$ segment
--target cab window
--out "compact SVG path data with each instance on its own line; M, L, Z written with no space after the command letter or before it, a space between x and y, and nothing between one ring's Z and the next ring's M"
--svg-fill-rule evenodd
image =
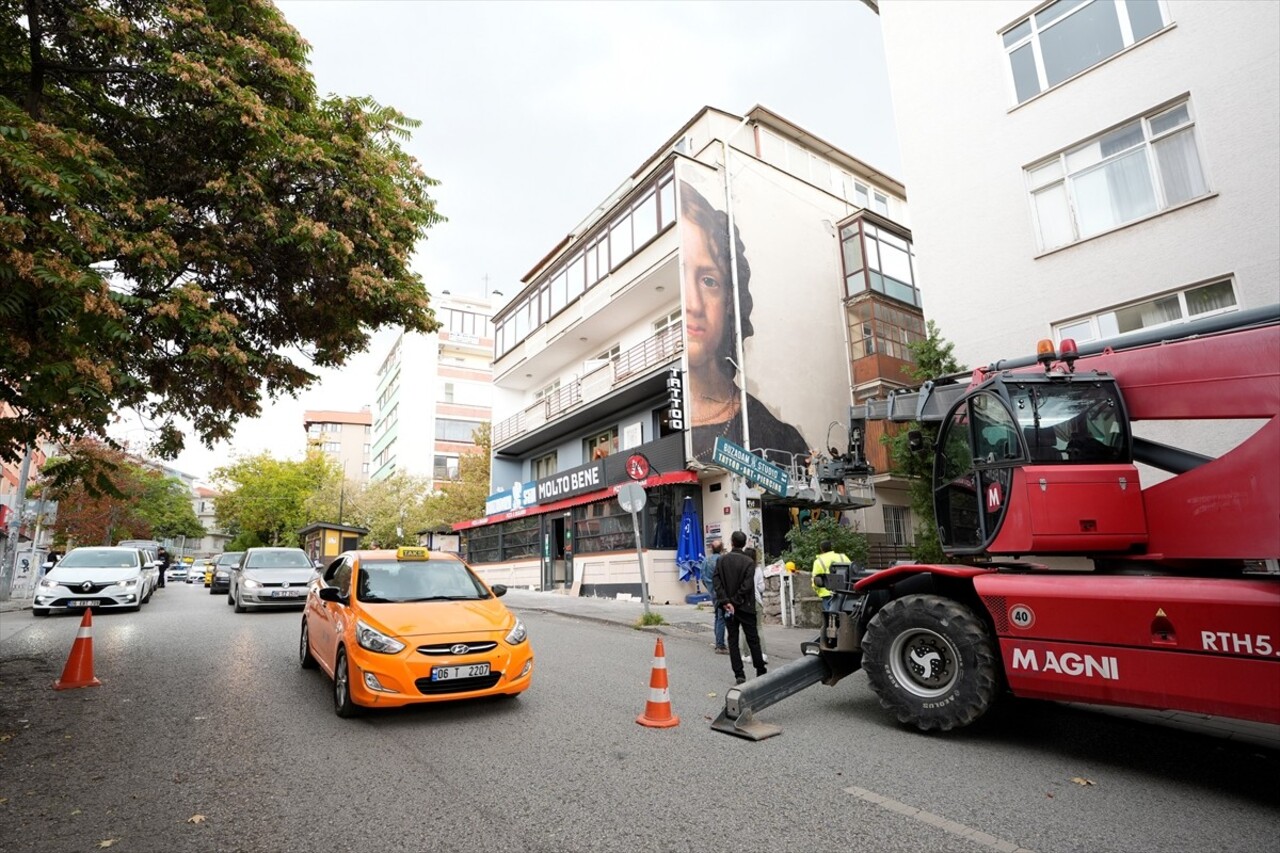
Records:
M426 560L365 560L361 562L356 598L360 601L375 603L384 602L477 600L491 597L490 593L461 561L445 558Z
M337 588L340 595L346 597L350 595L352 568L350 562L344 558L339 558L325 571L324 580L327 585Z

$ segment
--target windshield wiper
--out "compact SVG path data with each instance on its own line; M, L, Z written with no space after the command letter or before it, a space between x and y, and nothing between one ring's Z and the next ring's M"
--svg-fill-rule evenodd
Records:
M451 601L474 600L478 600L478 596L472 595L454 595L450 596L442 595L411 599L407 601L421 602L426 601Z

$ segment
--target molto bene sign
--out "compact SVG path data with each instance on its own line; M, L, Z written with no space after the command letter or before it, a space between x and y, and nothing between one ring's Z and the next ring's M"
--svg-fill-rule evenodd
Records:
M713 463L756 483L769 492L786 497L788 488L788 475L786 471L723 437L716 437L712 459Z
M526 508L592 491L603 487L605 483L604 464L602 460L565 471L531 483L516 482L511 489L495 493L486 499L485 515L522 510Z

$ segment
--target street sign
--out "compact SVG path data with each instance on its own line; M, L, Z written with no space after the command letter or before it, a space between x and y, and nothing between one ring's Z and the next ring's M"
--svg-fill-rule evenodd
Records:
M644 488L636 483L626 483L615 487L618 497L619 504L624 511L635 513L640 511L646 504L646 493Z
M744 448L722 437L716 437L712 458L713 463L756 483L769 492L786 497L788 489L788 475L785 470L750 452Z

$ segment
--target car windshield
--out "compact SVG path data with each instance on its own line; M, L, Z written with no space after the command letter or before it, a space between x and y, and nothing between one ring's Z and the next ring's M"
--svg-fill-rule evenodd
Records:
M244 552L228 552L230 553L225 553L218 558L216 565L220 567L233 565L237 563Z
M80 548L72 551L57 564L57 568L135 568L139 565L138 552L134 550L124 549L96 548Z
M486 599L491 594L461 561L446 558L422 561L370 560L361 562L356 596L358 600L371 603L384 602L451 601Z
M246 568L313 569L313 564L304 552L300 550L262 551L250 553L246 561Z

